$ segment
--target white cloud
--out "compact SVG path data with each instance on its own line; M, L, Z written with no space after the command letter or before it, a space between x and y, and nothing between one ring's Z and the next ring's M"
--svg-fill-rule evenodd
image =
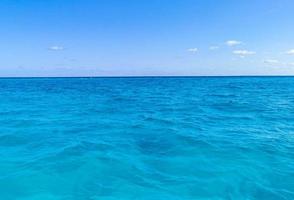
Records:
M289 55L294 55L294 49L290 49L292 50L289 50L285 53Z
M242 42L241 41L233 40L228 40L227 42L226 40L226 45L229 46L236 46L242 44Z
M273 59L270 59L262 61L266 64L271 65L278 65L282 67L283 67L292 66L290 67L294 66L294 63L288 62L281 62L278 60Z
M198 52L198 48L191 48L186 50L189 52L194 53Z
M211 50L215 50L219 49L219 46L210 46L209 49Z
M64 47L60 46L52 46L48 48L49 50L56 51L60 51L64 50Z
M268 59L263 61L265 64L276 65L274 64L279 64L280 62L278 60L272 59Z
M250 55L254 55L256 53L254 51L242 50L237 50L233 51L233 54L237 55L242 57Z

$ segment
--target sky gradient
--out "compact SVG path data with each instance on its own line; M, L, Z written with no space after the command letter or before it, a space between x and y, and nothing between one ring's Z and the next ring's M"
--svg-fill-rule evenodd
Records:
M0 77L17 76L121 76L172 75L294 75L294 0L239 0L125 0L121 1L113 0L1 0L0 5Z

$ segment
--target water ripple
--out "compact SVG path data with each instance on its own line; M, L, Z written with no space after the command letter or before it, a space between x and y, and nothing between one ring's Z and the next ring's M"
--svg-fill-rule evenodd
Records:
M290 77L256 78L239 77L241 78L110 78L36 79L0 79L0 120L1 124L0 141L0 198L10 200L84 200L107 199L167 199L180 200L203 199L259 199L290 200L294 199L294 79Z

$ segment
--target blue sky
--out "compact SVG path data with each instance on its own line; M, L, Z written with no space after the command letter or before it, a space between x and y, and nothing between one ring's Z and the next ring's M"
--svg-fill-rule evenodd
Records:
M153 0L19 0L0 0L0 76L116 76L139 75L294 75L294 0L288 0Z

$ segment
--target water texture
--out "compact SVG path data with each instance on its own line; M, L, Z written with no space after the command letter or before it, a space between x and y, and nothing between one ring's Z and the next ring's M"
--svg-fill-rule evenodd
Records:
M151 78L52 78L0 79L0 200L123 200L127 199L158 200L223 200L249 200L253 199L276 200L294 200L294 77L237 77Z

